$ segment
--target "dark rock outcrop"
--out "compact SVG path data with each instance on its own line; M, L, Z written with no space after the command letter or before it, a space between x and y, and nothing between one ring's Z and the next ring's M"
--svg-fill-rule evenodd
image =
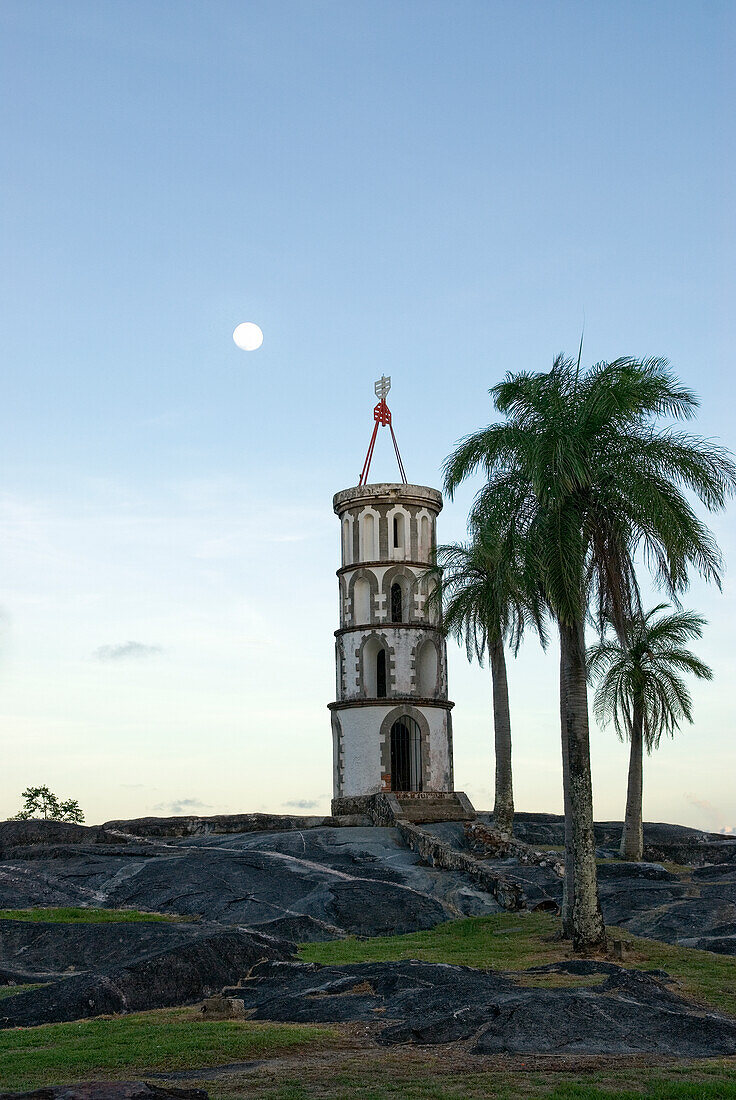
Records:
M222 995L241 998L254 1019L308 1023L363 1020L387 1022L378 1042L432 1044L471 1040L474 1053L637 1054L642 1053L689 1057L706 1057L736 1053L736 1021L697 1007L668 990L658 977L607 963L584 963L582 973L576 964L559 963L528 972L537 978L548 973L590 974L598 982L585 988L531 988L524 985L525 976L453 966L410 961L321 967L313 964L270 962L256 966L247 980Z
M736 864L736 841L733 837L722 834L705 832L684 826L644 822L644 854L647 859L658 862L665 861L688 865L711 863L727 863ZM564 845L564 820L560 815L517 813L514 820L514 836L532 845ZM594 827L596 843L599 848L618 852L622 829L622 822L596 822ZM492 820L491 815L480 814L482 820Z
M636 934L671 943L681 943L696 936L727 937L734 935L736 928L736 904L714 898L693 898L674 900L671 904L630 914L623 913L617 923Z
M20 820L11 819L0 822L0 858L5 858L9 851L33 845L121 844L120 839L112 835L102 826L87 826L53 820L33 819Z
M293 944L243 930L230 930L207 933L173 947L142 955L127 965L108 968L96 974L88 973L61 979L40 989L32 990L0 1001L0 1027L32 1026L112 1013L121 1013L193 1003L217 992L228 982L234 982L262 959L287 959L293 956Z
M80 853L70 845L67 859L0 862L0 907L49 906L102 906L201 916L222 924L252 925L283 918L308 917L336 927L339 934L373 935L424 928L462 914L498 912L497 902L475 890L462 876L422 868L416 855L406 850L394 830L362 829L325 829L215 837L195 837L157 845L136 858L119 854L118 850Z
M252 832L274 832L300 830L329 826L370 824L370 819L360 815L359 820L348 820L326 816L306 816L250 813L233 815L150 817L106 821L102 829L139 837L159 838L237 834Z
M282 938L297 943L322 942L345 937L346 933L336 926L309 916L297 915L283 917L260 923L254 923L249 926L250 930Z
M320 818L243 815L226 820L259 826L255 831L216 834L205 832L171 838L112 836L117 843L92 842L84 827L35 822L26 841L69 827L70 842L13 844L11 858L0 859L0 908L39 906L85 906L126 907L197 917L225 926L263 927L295 941L353 934L368 936L420 930L460 916L488 915L504 909L557 909L563 888L558 869L559 853L537 853L533 859L521 845L480 856L470 851L461 822L395 827L315 827ZM652 862L637 864L614 859L598 866L604 918L635 933L730 954L736 930L736 863L698 865L690 875ZM518 828L543 843L563 827L556 815L520 815ZM648 834L659 842L706 835L672 826L647 825ZM26 961L0 957L0 971L25 973L32 968ZM612 840L621 825L606 823L597 826L601 841ZM28 823L10 822L15 840ZM277 832L257 831L276 819ZM708 840L728 850L729 840Z
M170 949L207 934L207 926L200 923L168 922L72 923L2 920L0 924L0 965L20 967L28 974L44 975L78 971L98 970L124 964L140 956Z

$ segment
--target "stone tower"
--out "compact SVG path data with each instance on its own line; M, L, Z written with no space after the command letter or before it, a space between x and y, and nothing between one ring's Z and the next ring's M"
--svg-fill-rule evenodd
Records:
M446 647L433 610L425 608L428 591L426 576L435 542L435 522L443 503L440 492L424 486L383 483L356 487L337 493L333 502L342 529L342 564L338 572L340 595L340 626L336 633L336 702L331 704L333 737L334 791L335 799L388 791L439 792L453 790L451 704L448 700Z
M330 704L332 718L334 811L339 813L341 800L387 792L411 793L414 798L453 790L451 710L453 703L448 701L446 645L438 623L438 610L427 602L430 580L428 576L436 543L436 519L442 508L442 496L436 489L405 483L365 484L376 434L375 430L359 485L336 493L332 504L341 524L342 561L338 570L340 619L336 637L336 701ZM390 416L377 382L376 425L390 422Z

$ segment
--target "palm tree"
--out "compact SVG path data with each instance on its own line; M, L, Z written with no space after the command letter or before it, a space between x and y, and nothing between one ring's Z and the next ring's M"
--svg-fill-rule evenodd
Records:
M687 586L689 568L695 568L705 579L720 584L720 554L711 534L695 513L684 492L692 492L709 510L719 510L736 487L736 469L725 449L670 428L656 429L655 420L659 417L692 418L699 401L667 369L666 361L623 358L580 372L580 363L558 356L550 372L510 374L490 391L496 410L507 418L463 439L445 464L445 486L450 497L465 479L479 469L487 478L478 495L470 518L479 524L510 524L522 531L530 571L537 576L558 627L560 640L560 709L566 827L566 887L563 905L563 933L572 936L574 949L589 950L605 946L605 930L598 897L593 824L584 627L589 609L620 632L640 601L633 559L638 549L662 586L674 596Z
M504 642L508 641L516 655L527 623L535 625L544 647L546 641L541 600L535 587L525 585L523 562L519 546L512 545L507 532L503 533L486 526L483 530L476 530L469 542L440 546L437 551L437 567L434 571L436 586L432 595L443 602L443 630L465 646L469 661L475 657L482 666L487 654L492 674L495 761L494 825L503 833L512 834L514 807L511 756L511 726Z
M673 736L683 718L692 723L692 700L681 673L689 673L701 679L712 679L712 670L685 647L690 639L701 637L705 619L691 611L680 611L658 617L669 605L659 604L647 613L638 613L627 622L623 638L605 636L587 652L590 677L600 677L594 698L594 713L603 726L612 720L616 732L622 740L627 737L631 743L625 819L620 848L621 859L639 861L643 854L642 792L643 770L643 746L649 754L657 747L663 734Z

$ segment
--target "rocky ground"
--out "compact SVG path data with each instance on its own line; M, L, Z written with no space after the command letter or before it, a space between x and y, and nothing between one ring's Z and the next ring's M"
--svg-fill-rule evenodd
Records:
M271 818L247 814L237 819L110 823L96 828L29 822L0 822L0 908L91 906L184 915L179 923L61 924L0 920L0 984L45 983L0 1001L0 1026L6 1027L193 1002L243 978L255 964L266 963L247 987L246 1006L264 1019L389 1020L382 1042L442 1042L473 1034L478 1051L560 1049L605 1052L604 1020L617 1052L651 1051L702 1054L736 1052L736 1024L678 999L654 978L613 966L588 989L523 989L511 977L431 964L365 964L320 973L294 961L293 941L326 940L351 934L368 937L422 930L458 917L494 914L508 896L519 909L554 908L562 896L557 854L535 861L480 852L483 867L509 888L490 893L466 866L469 840L461 822L422 827L449 855L442 867L425 865L399 829L314 818ZM651 938L736 956L736 842L672 826L646 826L647 863L630 865L614 858L620 824L598 824L601 898L607 923ZM519 815L515 833L531 845L561 845L562 821L551 815ZM545 1046L543 1020L555 1019L556 1047ZM454 870L452 852L463 856Z
M331 966L293 962L265 962L254 967L248 979L222 993L242 1002L252 1019L304 1023L360 1021L387 1021L377 1037L379 1043L432 1045L470 1040L469 1053L637 1054L643 1052L684 1057L703 1057L736 1053L736 1021L698 1008L665 988L660 975L633 971L602 961L578 960L525 970L522 983L518 974L408 960L404 961ZM551 974L581 980L581 988L540 988L523 984L531 978Z
M645 863L628 863L617 858L616 844L622 827L617 823L595 825L601 861L598 868L600 898L606 924L619 926L637 935L736 956L736 842L716 834L704 834L677 826L647 825L645 831ZM530 909L550 898L559 903L562 895L561 879L549 868L522 864L516 859L489 860L499 874L521 885ZM564 832L560 818L543 819L521 814L514 833L531 845L564 845ZM428 830L439 834L450 844L462 849L466 843L462 827L455 823L425 826ZM666 864L655 861L655 857L664 858Z

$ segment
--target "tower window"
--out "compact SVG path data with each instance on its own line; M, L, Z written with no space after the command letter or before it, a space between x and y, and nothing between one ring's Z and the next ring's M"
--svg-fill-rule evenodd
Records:
M416 673L418 694L425 698L434 698L437 692L439 665L437 649L431 640L427 639L418 647L416 658Z
M374 560L376 556L374 545L374 518L371 513L367 513L362 519L360 523L361 537L361 556L364 561Z
M393 520L393 547L396 549L403 547L404 543L404 514L399 512L394 515Z
M422 516L420 527L420 555L423 560L429 560L431 556L431 549L430 526L428 516Z
M353 624L363 624L371 622L371 591L369 581L364 577L359 577L354 586L353 597L354 616L353 620Z
M402 590L399 583L393 583L391 587L391 622L403 622Z
M385 698L387 694L386 657L386 650L380 649L376 658L376 697L381 698Z

